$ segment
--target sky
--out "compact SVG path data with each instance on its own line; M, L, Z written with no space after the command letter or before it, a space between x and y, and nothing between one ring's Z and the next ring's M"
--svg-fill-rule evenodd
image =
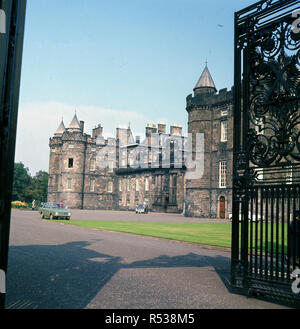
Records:
M27 7L21 81L20 100L15 161L24 163L33 175L40 170L49 171L49 138L53 136L62 119L67 127L76 113L79 119L85 122L85 132L91 134L94 127L100 123L104 128L104 137L113 137L117 127L126 127L130 124L134 135L144 136L146 124L164 122L169 126L174 123L182 125L186 134L188 118L186 110L186 97L191 94L205 66L206 61L218 90L225 88L231 89L233 82L233 26L234 12L256 2L251 0L112 0L27 0Z

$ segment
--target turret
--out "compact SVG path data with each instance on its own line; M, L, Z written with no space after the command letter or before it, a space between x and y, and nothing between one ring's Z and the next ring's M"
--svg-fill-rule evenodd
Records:
M61 123L58 128L54 135L56 136L54 137L61 137L66 130L63 120L62 119Z
M77 117L76 112L75 115L69 126L67 130L72 133L73 132L82 132L83 126L79 121Z
M194 89L194 96L196 96L199 94L215 94L217 91L215 84L208 68L207 63L206 64L205 68L200 77Z

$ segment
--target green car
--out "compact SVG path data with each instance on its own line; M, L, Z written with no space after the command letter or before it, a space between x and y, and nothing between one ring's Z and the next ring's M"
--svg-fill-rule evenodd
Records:
M58 203L43 203L40 208L39 211L42 219L44 219L49 218L50 220L57 219L63 219L70 220L71 216L71 211L68 209L67 209L62 205Z

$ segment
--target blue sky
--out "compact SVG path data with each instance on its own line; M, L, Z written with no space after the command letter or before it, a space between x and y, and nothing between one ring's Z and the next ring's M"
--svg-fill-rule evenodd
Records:
M28 0L25 34L16 156L16 161L22 161L30 170L32 174L41 169L48 170L48 139L52 136L63 117L67 127L70 122L76 108L79 119L85 121L87 134L98 122L104 126L104 135L113 135L117 126L125 126L130 122L134 133L143 134L147 122L157 123L163 121L169 124L178 123L187 128L186 98L192 91L204 68L206 58L217 88L231 88L233 81L233 13L256 1L237 0L106 0Z

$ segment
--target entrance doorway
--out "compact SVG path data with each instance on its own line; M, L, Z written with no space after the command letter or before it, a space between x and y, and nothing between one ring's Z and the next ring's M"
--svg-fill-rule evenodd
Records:
M226 211L226 201L224 196L221 196L219 202L219 218L221 219L225 219Z

